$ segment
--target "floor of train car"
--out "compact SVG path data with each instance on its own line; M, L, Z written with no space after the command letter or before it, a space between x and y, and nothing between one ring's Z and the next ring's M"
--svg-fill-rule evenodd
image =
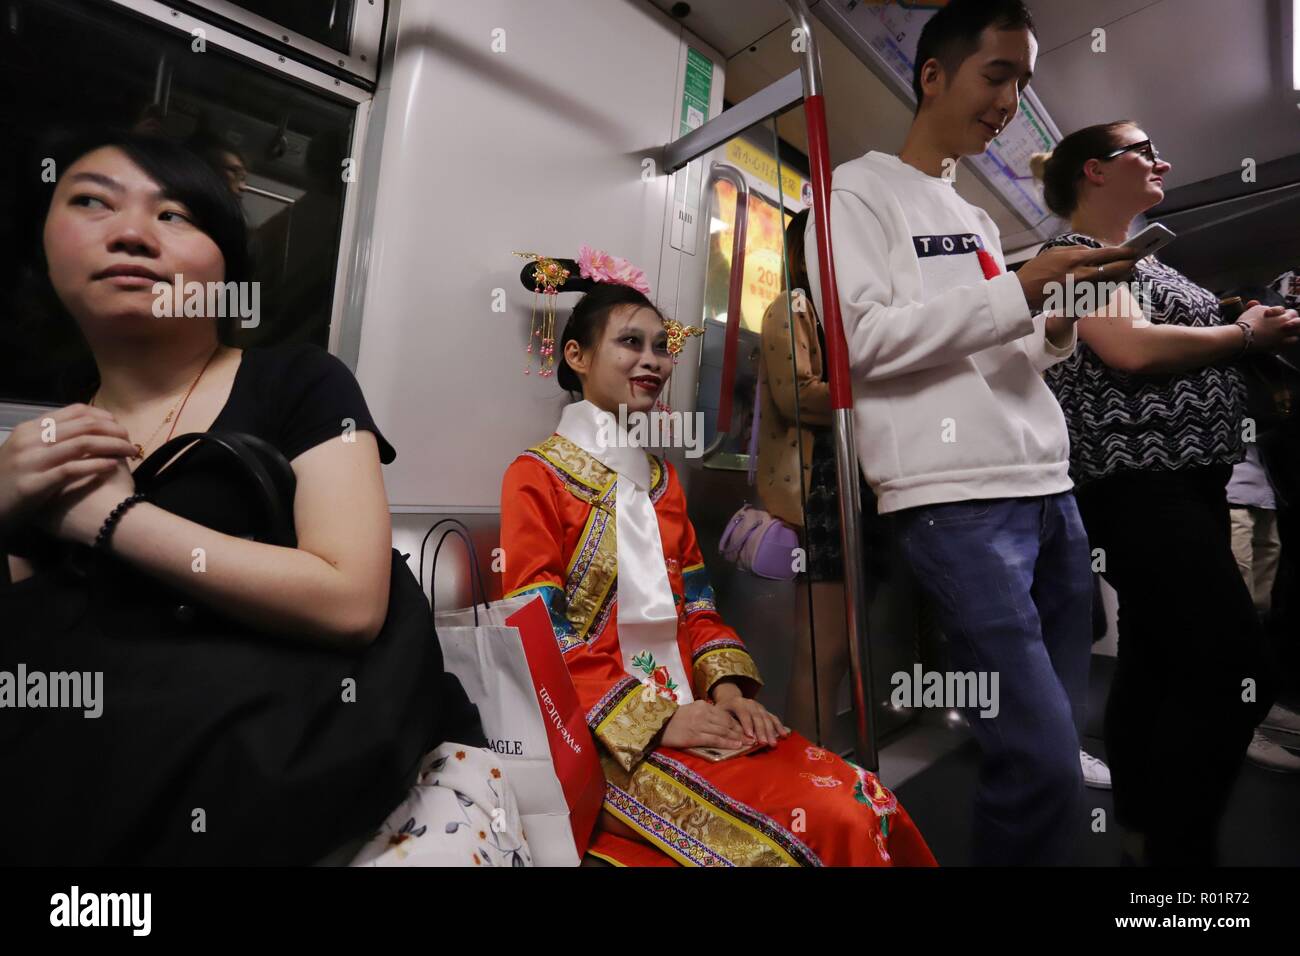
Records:
M962 866L971 864L971 814L979 761L979 749L964 727L951 725L945 712L931 710L883 744L880 753L880 775L912 816L941 866ZM1233 791L1220 833L1220 861L1223 866L1300 866L1300 775L1268 771L1247 760ZM1090 834L1092 810L1104 807L1109 829L1079 841L1072 864L1076 866L1113 866L1120 861L1120 832L1113 822L1113 803L1111 791L1089 789L1081 825ZM1093 755L1105 759L1105 748L1101 736L1102 716L1114 665L1113 657L1093 654L1084 747ZM1186 799L1194 799L1198 767L1188 766Z

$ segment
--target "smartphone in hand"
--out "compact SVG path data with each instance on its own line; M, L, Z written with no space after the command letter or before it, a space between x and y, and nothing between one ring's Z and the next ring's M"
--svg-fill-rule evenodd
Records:
M1126 240L1123 245L1134 250L1140 259L1153 254L1176 238L1173 232L1159 223L1153 223L1134 236Z
M768 746L760 741L750 745L735 749L729 749L709 747L701 747L685 748L687 752L700 756L712 762L721 762L736 757L745 755Z

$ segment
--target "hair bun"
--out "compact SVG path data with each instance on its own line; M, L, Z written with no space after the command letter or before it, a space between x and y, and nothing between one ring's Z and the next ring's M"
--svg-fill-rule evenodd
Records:
M577 260L555 257L554 261L569 272L569 276L556 291L562 293L587 293L595 286L594 280L581 276ZM537 266L535 262L529 262L522 267L520 275L521 284L529 291L539 291L536 287L536 276Z
M1037 180L1042 181L1045 177L1046 166L1053 156L1053 152L1039 152L1031 154L1029 161L1029 166L1031 173Z

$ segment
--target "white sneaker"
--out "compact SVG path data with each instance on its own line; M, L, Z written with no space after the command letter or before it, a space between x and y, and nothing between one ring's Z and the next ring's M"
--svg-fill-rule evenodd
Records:
M1296 737L1300 737L1300 715L1278 704L1274 704L1260 725L1260 729Z
M1247 755L1252 762L1267 769L1282 772L1300 772L1300 757L1264 736L1260 731L1256 730L1251 743L1248 748Z
M1080 749L1080 759L1085 785L1092 788L1107 790L1111 789L1111 775L1108 767L1104 762Z

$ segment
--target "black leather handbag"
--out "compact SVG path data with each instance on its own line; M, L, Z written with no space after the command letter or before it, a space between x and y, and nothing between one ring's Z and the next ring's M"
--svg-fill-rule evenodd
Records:
M0 710L0 750L6 767L0 791L0 862L30 864L308 864L347 842L367 836L406 795L424 754L447 738L473 743L478 717L453 676L445 673L428 603L401 554L393 552L387 620L375 641L361 650L344 651L255 631L206 606L180 615L175 592L140 576L122 578L118 559L85 550L71 562L0 591L0 671L102 675L101 716L87 718L79 708ZM276 448L252 435L233 433L195 433L172 438L134 472L137 489L151 493L165 486L177 464L205 446L232 462L247 495L260 504L263 521L254 540L294 547L293 470Z

